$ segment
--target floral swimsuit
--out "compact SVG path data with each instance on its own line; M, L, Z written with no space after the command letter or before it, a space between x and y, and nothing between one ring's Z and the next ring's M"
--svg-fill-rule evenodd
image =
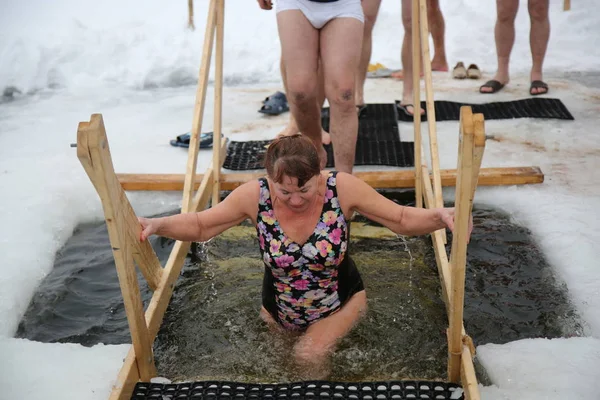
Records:
M263 305L275 319L285 328L295 330L307 328L310 324L338 310L344 302L357 292L363 289L362 281L355 266L346 253L348 244L347 224L337 198L336 179L337 172L329 172L327 186L321 216L313 232L304 244L297 243L286 236L275 217L267 179L260 178L260 195L257 222L257 233L261 252L265 266L265 276L263 284Z

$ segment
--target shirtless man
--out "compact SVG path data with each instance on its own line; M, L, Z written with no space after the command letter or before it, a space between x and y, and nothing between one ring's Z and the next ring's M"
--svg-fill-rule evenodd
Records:
M322 145L322 131L320 115L318 73L319 59L323 71L324 93L330 104L330 132L334 150L335 166L337 170L351 173L353 168L358 127L358 118L355 105L355 82L362 49L362 40L364 29L364 16L360 0L278 0L276 8L286 90L291 112L299 131L311 139L318 149L322 167L326 164L326 152ZM257 0L262 9L273 9L272 0Z

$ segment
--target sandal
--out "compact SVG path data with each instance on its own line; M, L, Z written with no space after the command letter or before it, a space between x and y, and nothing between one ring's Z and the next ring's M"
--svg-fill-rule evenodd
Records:
M257 110L261 113L269 115L278 115L284 112L289 111L289 106L285 94L281 92L278 92L266 98L260 110Z
M414 112L415 108L413 104L405 104L405 105L397 103L397 109L410 118L413 118L414 116ZM408 109L408 107L412 107L413 108L413 112L411 113ZM425 113L424 110L421 109L422 112L421 113L422 117Z
M539 80L535 80L531 82L530 89L529 88L530 95L534 96L538 95L547 94L549 90L549 88L547 84L543 81ZM545 90L541 92L533 93L533 89L545 89Z
M480 79L481 77L481 72L477 65L475 64L470 64L466 72L467 77L470 79Z
M191 136L189 132L176 137L176 139L170 141L171 146L189 148L190 140ZM206 133L202 133L200 136L199 147L201 149L212 148L213 144L213 132Z
M458 62L454 68L453 67L452 76L455 79L465 79L467 76L467 71L463 63L464 62Z
M503 89L505 85L500 82L496 80L489 80L484 84L480 87L479 92L483 94L489 94L496 93ZM490 91L482 91L481 89L485 87L493 89Z

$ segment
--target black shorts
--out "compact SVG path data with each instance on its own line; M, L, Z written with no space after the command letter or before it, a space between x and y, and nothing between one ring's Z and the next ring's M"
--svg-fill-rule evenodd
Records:
M338 268L338 295L342 306L355 294L364 290L364 285L361 277L356 265L350 256L346 256ZM262 294L262 302L263 306L275 320L279 322L277 310L275 287L275 282L269 267L265 266Z

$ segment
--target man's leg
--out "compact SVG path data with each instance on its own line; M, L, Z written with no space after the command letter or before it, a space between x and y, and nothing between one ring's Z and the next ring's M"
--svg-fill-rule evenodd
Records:
M404 37L402 47L403 80L403 91L401 105L405 106L413 103L413 67L412 38L412 0L402 0L402 19L404 30ZM414 106L406 107L406 111L411 114L414 114ZM420 109L421 114L423 114L424 110Z
M329 374L329 362L330 356L333 352L338 341L345 336L366 312L367 304L365 291L364 290L353 295L344 305L339 311L311 325L295 345L294 354L297 365L299 368L303 379L325 379Z
M330 21L320 30L320 52L325 82L325 93L330 105L330 133L332 137L336 170L351 173L354 165L356 143L358 131L358 116L356 111L354 91L355 87L355 79L362 49L363 23L357 19L348 17L349 18L337 18Z
M530 44L532 56L531 82L536 80L543 81L543 76L542 69L550 34L550 24L548 15L549 5L549 0L528 0L528 8L531 22L530 39ZM544 93L548 90L544 88L532 88L532 94Z
M446 57L445 48L445 23L443 15L439 6L439 0L428 0L428 25L433 40L434 48L434 54L431 65L433 71L448 71L449 69Z
M319 61L318 74L318 85L317 102L319 109L321 109L325 100L324 89L323 72ZM289 120L287 125L282 132L281 132L276 136L288 136L300 133L297 123L292 113L289 113ZM282 56L280 59L280 68L286 96L288 92L286 74ZM329 133L321 129L322 144L329 144L331 140Z
M298 130L312 140L318 150L321 161L321 167L325 166L327 159L327 154L322 145L320 109L317 104L318 88L319 32L310 23L300 10L286 10L278 13L277 18L279 34L282 50L282 57L285 74L285 81L286 91L291 112L297 124Z
M362 0L362 4L365 22L364 25L362 49L356 80L355 97L355 105L361 105L365 104L364 95L364 86L369 63L371 58L372 48L372 33L381 2L381 0Z
M519 0L496 0L497 4L497 19L495 27L495 40L496 44L498 68L496 74L493 79L505 85L509 82L509 62L511 53L515 38L515 28L514 23L517 13L519 4ZM480 90L483 92L492 92L494 88L483 86Z

